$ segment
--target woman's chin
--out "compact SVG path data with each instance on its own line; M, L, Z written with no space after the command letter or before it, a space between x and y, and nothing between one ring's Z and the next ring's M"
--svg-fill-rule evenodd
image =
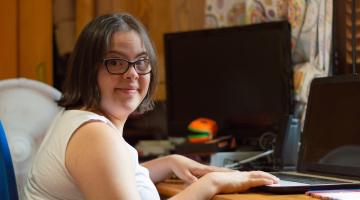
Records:
M101 111L104 113L104 114L113 116L117 118L122 118L127 117L136 110L137 106L138 105L123 105L119 106L115 106L111 107L105 106L107 107L102 107Z

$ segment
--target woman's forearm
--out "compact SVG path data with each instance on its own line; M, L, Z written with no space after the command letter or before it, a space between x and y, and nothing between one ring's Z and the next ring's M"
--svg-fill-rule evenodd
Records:
M171 154L170 156L166 156L159 158L146 162L142 163L141 165L145 167L149 170L150 177L153 182L156 183L164 180L169 177L172 173L171 164Z

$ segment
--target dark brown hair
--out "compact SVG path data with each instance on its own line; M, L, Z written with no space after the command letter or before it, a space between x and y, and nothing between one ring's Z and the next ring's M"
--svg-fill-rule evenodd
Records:
M62 98L58 101L58 105L70 109L84 108L89 109L97 109L100 104L100 93L97 78L99 67L109 47L112 35L116 32L124 32L133 31L137 32L145 46L152 67L150 84L146 95L144 99L138 107L136 111L141 113L153 109L153 103L152 99L156 86L158 75L157 61L154 47L144 26L130 14L110 14L97 17L86 26L81 33L77 41L69 60L67 77L64 85Z

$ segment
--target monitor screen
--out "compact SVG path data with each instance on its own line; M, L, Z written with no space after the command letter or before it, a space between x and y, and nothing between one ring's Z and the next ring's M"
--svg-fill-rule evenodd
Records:
M185 32L169 33L164 35L165 49L165 58L167 102L167 123L169 136L184 136L188 134L187 125L193 120L200 117L208 117L218 122L219 134L227 135L232 134L239 135L260 134L268 129L276 127L280 119L292 112L292 80L290 40L290 27L287 21L274 22L225 28L211 29Z
M320 78L314 79L311 85L303 133L302 132L299 165L301 171L308 171L323 172L353 176L360 178L360 136L359 132L360 128L360 107L358 106L360 101L360 76L347 75L343 76L339 76Z

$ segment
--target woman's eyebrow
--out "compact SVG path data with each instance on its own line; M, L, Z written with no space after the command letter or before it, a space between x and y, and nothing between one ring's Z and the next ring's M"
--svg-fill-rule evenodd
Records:
M112 50L110 50L106 52L106 55L112 54L113 55L124 57L126 57L126 54L124 53L122 53L118 51Z
M111 50L107 52L106 55L112 54L116 54L116 56L128 58L128 56L126 54L119 51L117 51ZM144 51L139 53L136 55L136 58L144 56L148 56L148 54Z
M145 51L140 53L135 57L149 56L148 55Z

